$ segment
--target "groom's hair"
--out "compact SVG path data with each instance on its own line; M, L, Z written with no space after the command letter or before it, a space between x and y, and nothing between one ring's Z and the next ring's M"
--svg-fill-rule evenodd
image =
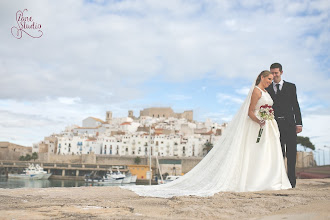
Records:
M282 72L282 65L279 63L273 63L270 67L270 69L279 68L279 71Z

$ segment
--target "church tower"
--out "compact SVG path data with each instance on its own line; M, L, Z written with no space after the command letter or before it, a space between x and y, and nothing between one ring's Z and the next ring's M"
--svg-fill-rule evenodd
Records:
M107 111L106 114L106 122L110 124L112 119L112 112L111 111Z
M134 111L130 110L128 112L128 117L133 118L134 118L133 112Z

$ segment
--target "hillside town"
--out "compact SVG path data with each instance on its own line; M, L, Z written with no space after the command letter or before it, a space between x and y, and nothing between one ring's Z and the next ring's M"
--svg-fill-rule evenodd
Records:
M109 169L120 168L122 172L129 173L136 175L138 180L154 179L162 174L177 176L188 172L201 161L206 154L214 147L222 147L216 144L226 128L227 124L219 124L208 119L204 122L193 121L193 111L189 110L182 113L176 113L169 108L148 108L141 110L139 116L135 117L133 111L128 111L127 117L113 117L111 110L106 112L104 120L91 116L82 120L81 126L75 125L67 126L61 133L48 136L38 143L33 144L32 148L22 146L7 142L0 142L0 160L6 160L1 164L0 174L5 175L10 172L19 172L26 164L18 163L14 161L28 161L32 160L39 163L52 174L51 178L66 179L76 179L80 180L92 172L104 172ZM312 152L297 152L297 167L312 167L316 165ZM29 159L25 157L32 155Z
M207 146L212 146L215 141L219 138L226 127L226 123L221 125L208 119L204 122L197 122L193 120L193 111L185 111L182 113L175 113L171 108L147 108L140 111L139 117L135 117L132 111L128 111L128 117L113 118L111 111L107 111L105 115L105 120L93 117L88 117L82 121L82 126L74 125L66 127L64 131L59 134L53 134L47 137L42 141L33 145L32 152L45 153L49 155L82 155L86 154L128 156L146 156L148 155L162 157L201 157L205 156L208 150Z

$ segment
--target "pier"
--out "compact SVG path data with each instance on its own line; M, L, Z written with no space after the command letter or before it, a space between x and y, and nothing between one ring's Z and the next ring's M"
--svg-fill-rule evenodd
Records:
M26 161L6 161L0 160L0 175L4 176L8 176L8 173L20 173L32 163L37 164L41 164L39 165L45 169L48 173L52 173L51 179L62 179L79 180L83 180L85 174L89 174L93 171L97 171L101 175L106 173L109 169L116 170L119 168L120 172L124 172L124 173L128 172L127 166L123 165L116 165L94 164L86 164L64 163L57 163Z

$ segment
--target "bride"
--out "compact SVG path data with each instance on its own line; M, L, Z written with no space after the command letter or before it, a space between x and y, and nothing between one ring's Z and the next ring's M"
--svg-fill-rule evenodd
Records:
M240 108L238 112L234 117L219 140L208 154L189 172L175 181L166 184L154 186L132 186L122 187L133 191L141 196L158 197L169 198L175 196L186 196L190 195L201 196L210 196L222 191L242 192L251 191L274 190L286 189L291 188L285 169L281 148L278 126L274 119L267 120L263 121L258 114L260 106L267 104L272 107L273 101L265 89L272 83L273 77L270 71L262 71L258 76L245 101ZM260 141L256 143L260 127L264 128L261 136Z

